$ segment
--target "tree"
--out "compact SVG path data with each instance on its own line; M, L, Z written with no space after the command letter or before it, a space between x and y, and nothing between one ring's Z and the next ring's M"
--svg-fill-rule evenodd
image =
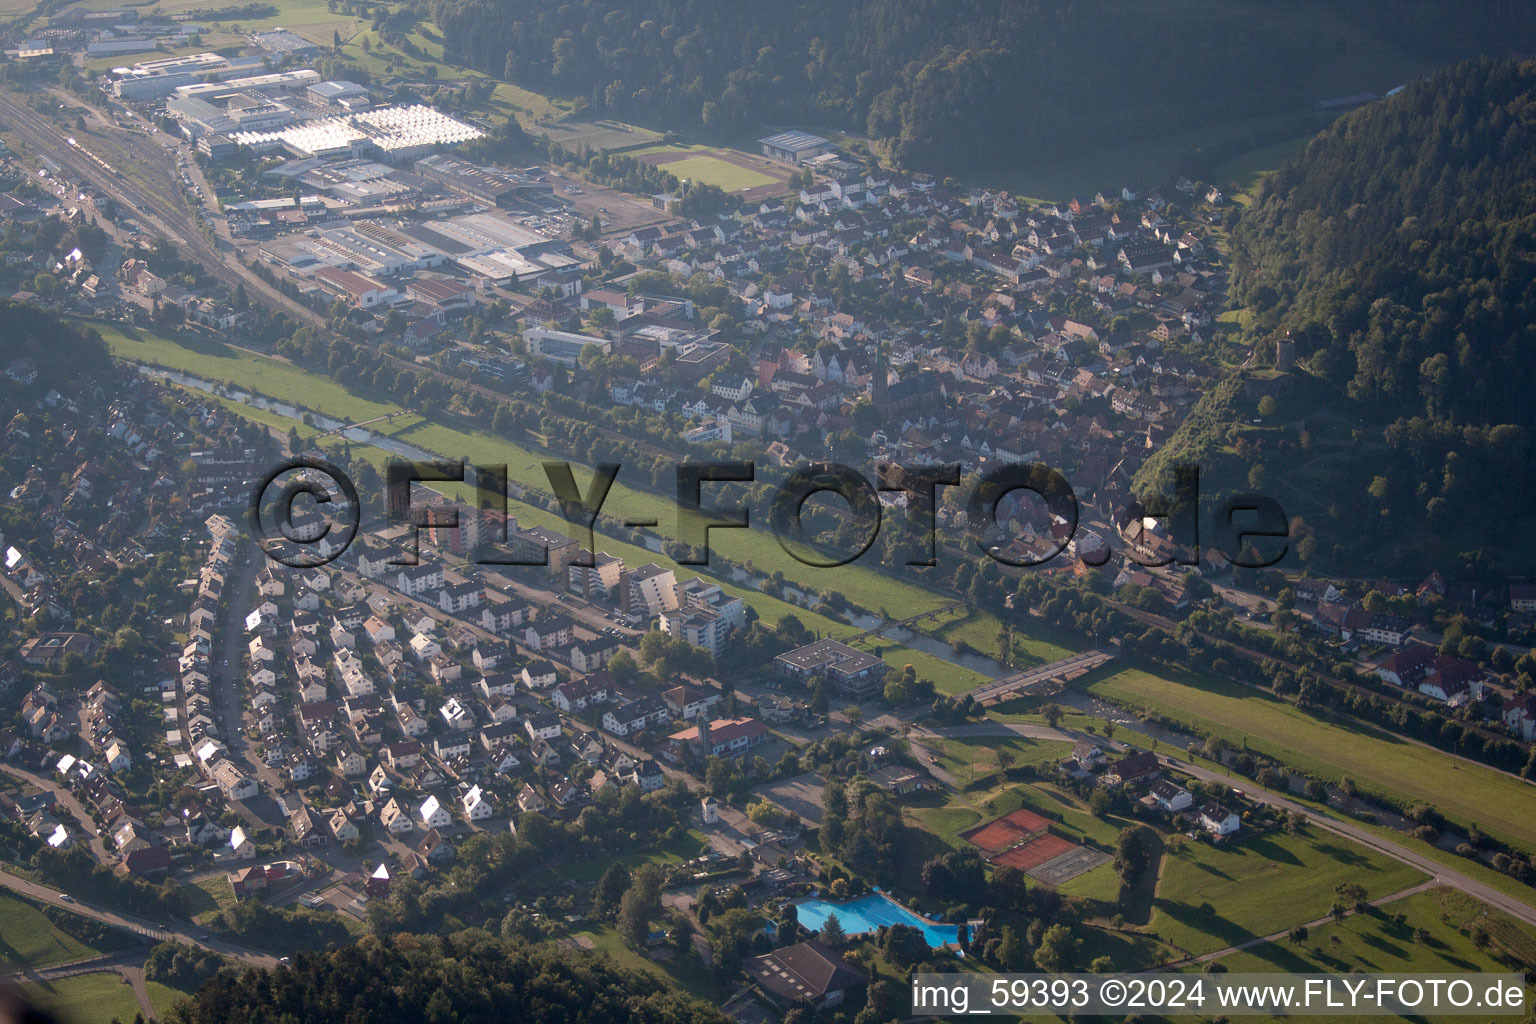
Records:
M858 705L850 704L843 709L843 712L848 721L851 728L857 729L862 720L863 714L862 710Z
M1081 941L1074 937L1069 927L1062 924L1051 925L1044 931L1039 945L1034 954L1035 965L1042 971L1053 973L1071 971L1076 965Z
M836 914L830 913L825 921L820 933L820 940L827 945L835 949L840 947L847 937Z
M632 874L630 886L621 899L617 921L617 928L622 940L635 949L644 949L649 933L650 920L660 909L661 872L654 864L644 864Z
M1129 826L1121 830L1117 836L1115 851L1115 867L1125 884L1132 884L1150 864L1152 851L1148 831L1143 826Z
M608 912L612 912L618 909L624 895L628 890L631 882L630 872L622 863L615 861L602 876L597 887L597 902L600 908Z
M1018 970L1027 965L1028 954L1013 927L1006 925L1001 928L997 954L998 966L1004 970Z
M880 948L888 961L899 968L906 969L929 958L931 950L922 931L915 927L901 924L893 924L886 929Z
M619 683L630 683L639 674L640 670L633 657L628 651L621 650L609 659L605 669L610 672Z
M1064 713L1061 707L1053 701L1045 705L1041 710L1042 715L1049 726L1054 729L1058 727L1063 719Z
M822 680L817 679L812 688L809 706L814 713L825 716L829 709L829 699L826 688Z
M1339 883L1335 888L1335 893L1343 900L1358 910L1362 910L1366 905L1367 891L1362 884L1351 882Z

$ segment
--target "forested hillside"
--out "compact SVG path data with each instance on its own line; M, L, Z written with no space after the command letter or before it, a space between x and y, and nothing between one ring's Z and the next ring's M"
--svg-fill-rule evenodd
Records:
M1536 17L1527 5L1492 3L1447 4L1416 0L1360 0L1346 5L1310 0L1276 4L1250 0L1175 0L1165 5L1118 0L782 0L758 4L722 4L698 0L599 0L595 3L556 5L519 0L431 0L430 9L450 56L524 86L587 99L592 112L638 120L663 128L731 134L767 123L820 124L878 139L902 163L919 170L953 172L1000 168L1020 159L1297 110L1309 110L1317 99L1364 90L1385 91L1414 69L1491 49L1500 52L1529 38Z
M366 938L353 947L318 956L298 956L291 968L221 974L208 982L184 1008L183 1024L273 1024L301 1020L307 1024L393 1022L515 1021L530 1024L725 1024L717 1009L673 990L649 973L617 966L591 954L546 945L535 947L470 930L449 937L398 935L388 939Z
M94 331L83 330L61 319L57 314L29 304L6 300L0 302L0 371L6 370L14 361L21 360L37 374L37 382L45 389L106 367L109 361L108 347Z
M1259 346L1259 365L1270 365L1275 343L1288 333L1296 346L1299 374L1272 384L1282 401L1265 428L1281 427L1262 458L1250 443L1246 461L1234 441L1261 441L1236 426L1256 411L1254 401L1233 406L1231 388L1209 393L1160 457L1145 469L1142 484L1164 474L1174 454L1215 455L1218 477L1233 479L1231 462L1264 464L1257 477L1306 489L1302 502L1335 510L1359 537L1360 512L1380 514L1385 533L1353 545L1353 561L1406 547L1410 538L1463 551L1497 543L1507 572L1530 568L1534 549L1517 526L1535 495L1527 468L1536 416L1536 364L1530 356L1536 341L1536 64L1486 60L1460 64L1340 119L1272 178L1233 231L1233 295L1254 314L1247 333Z

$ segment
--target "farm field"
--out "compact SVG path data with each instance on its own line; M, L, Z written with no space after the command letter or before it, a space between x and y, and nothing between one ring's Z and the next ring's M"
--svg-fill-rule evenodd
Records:
M1475 821L1483 830L1527 850L1536 847L1536 817L1529 812L1536 798L1536 787L1493 770L1364 726L1343 727L1315 718L1292 705L1253 688L1204 676L1184 675L1175 680L1137 669L1121 669L1083 686L1091 694L1155 712L1309 772L1334 781L1347 775L1363 788L1410 802L1427 801L1461 822Z
M22 986L22 990L43 1008L69 1024L107 1024L114 1020L121 1022L131 1021L141 1010L132 988L121 975L108 972L96 972L45 982L30 983Z
M1371 900L1410 888L1427 879L1421 872L1330 834L1292 835L1280 833L1246 837L1221 848L1204 842L1184 844L1181 849L1165 848L1149 929L1160 938L1192 954L1208 953L1327 915L1336 897L1334 887L1342 883L1360 884Z

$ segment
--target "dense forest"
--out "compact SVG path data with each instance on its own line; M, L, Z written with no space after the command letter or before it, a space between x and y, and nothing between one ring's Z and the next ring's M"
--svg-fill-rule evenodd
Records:
M1140 482L1150 484L1176 455L1223 460L1246 441L1250 463L1264 462L1256 477L1306 488L1302 503L1325 504L1347 529L1357 562L1377 556L1383 547L1412 550L1421 565L1426 550L1404 540L1420 531L1436 540L1429 554L1463 553L1504 540L1496 554L1509 572L1532 568L1533 546L1509 543L1534 494L1528 466L1536 386L1536 247L1536 64L1484 60L1459 64L1338 120L1272 178L1232 231L1233 297L1254 315L1246 330L1265 366L1288 334L1300 373L1247 383L1276 393L1261 435L1237 427L1254 414L1253 387L1218 387L1206 395L1161 457L1149 463ZM1360 513L1380 514L1386 532L1373 540L1361 532ZM1256 442L1271 441L1262 458Z
M604 957L552 946L533 946L472 930L445 937L402 934L387 939L365 938L356 945L330 954L296 956L291 967L220 974L207 982L181 1010L183 1024L280 1024L291 1020L310 1024L415 1021L438 1024L460 1021L515 1021L533 1024L722 1024L725 1020L715 1008L677 992L649 972L619 966Z
M608 0L562 6L519 0L430 0L430 17L443 31L448 56L531 89L576 97L593 113L632 119L658 127L728 136L769 123L818 124L878 140L897 161L918 170L953 172L1002 168L1019 159L1305 109L1322 98L1398 85L1378 77L1530 39L1536 14L1522 5L1493 2L1450 4L1419 0L1361 0L1347 5L1301 0L1279 5L1249 0L1181 0L1173 5L1111 0L784 0L763 4L721 4L698 0Z

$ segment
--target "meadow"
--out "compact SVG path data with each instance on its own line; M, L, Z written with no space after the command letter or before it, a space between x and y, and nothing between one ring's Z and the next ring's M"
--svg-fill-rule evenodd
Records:
M0 892L0 963L13 968L49 966L94 957L101 952L57 928L34 904L5 892Z
M1254 687L1189 673L1173 678L1138 669L1122 669L1100 677L1090 676L1077 684L1092 694L1155 713L1333 782L1347 776L1362 788L1408 803L1428 802L1459 822L1476 822L1482 830L1525 849L1536 849L1536 816L1531 813L1536 790L1531 784L1360 723L1341 725L1321 719Z
M94 972L51 981L29 983L21 986L23 992L59 1020L75 1024L108 1024L113 1021L124 1022L132 1021L141 1010L132 988L121 975L110 972Z
M1536 931L1452 889L1434 888L1310 930L1304 941L1278 940L1222 957L1219 963L1231 972L1299 972L1444 973L1521 971L1536 962ZM1472 924L1480 924L1490 939L1483 949L1470 936ZM1465 1020L1459 1017L1427 1015L1412 1019L1427 1022ZM1527 985L1525 1005L1529 1006L1536 990ZM1352 1017L1356 1022L1400 1018Z
M1330 834L1292 835L1274 833L1243 837L1222 847L1202 842L1165 849L1149 930L1189 954L1205 954L1326 916L1337 897L1335 887L1348 882L1364 886L1369 900L1406 890L1427 879L1421 872Z

